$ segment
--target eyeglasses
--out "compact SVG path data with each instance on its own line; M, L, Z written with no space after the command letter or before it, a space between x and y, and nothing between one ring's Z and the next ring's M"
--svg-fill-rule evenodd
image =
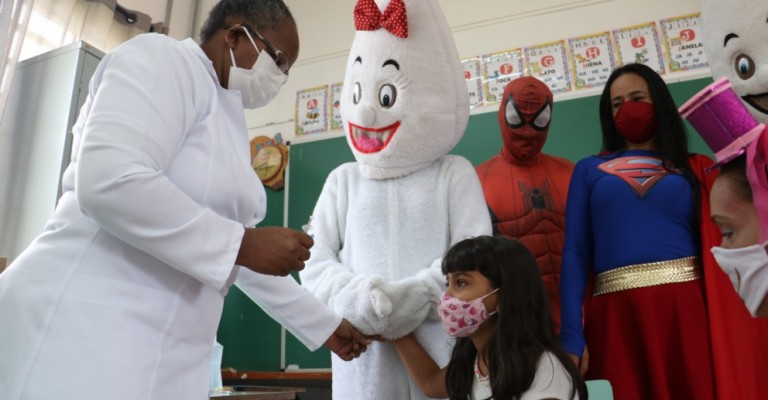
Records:
M289 75L290 63L288 58L284 52L275 48L270 41L263 36L257 31L251 27L244 24L240 24L245 28L253 33L259 40L263 42L266 48L267 53L272 57L275 62L277 66L285 75Z

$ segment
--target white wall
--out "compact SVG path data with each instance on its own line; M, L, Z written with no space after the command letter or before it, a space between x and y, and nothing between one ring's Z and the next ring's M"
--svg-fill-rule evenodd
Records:
M452 29L459 53L462 58L565 39L697 12L700 8L699 0L538 0L534 1L514 0L439 0ZM298 23L301 45L300 57L291 72L291 77L278 97L266 108L245 112L250 134L272 136L280 131L286 140L294 140L294 115L296 91L308 88L339 82L343 79L348 50L354 35L352 12L357 0L285 0ZM196 38L200 28L210 10L219 0L173 0L169 35L181 39L191 35ZM119 0L122 5L148 13L156 20L164 20L166 1L148 0ZM687 79L685 72L665 75L666 80ZM555 96L561 98L594 94L597 90ZM315 135L298 140L313 139L340 135L332 133ZM473 113L493 111L496 106L475 109ZM699 71L693 76L700 76L708 71Z
M484 0L480 1L452 0L440 0L442 7L452 29L459 53L463 58L574 37L697 12L700 8L699 0L538 0L534 1L514 0ZM303 89L342 81L349 47L354 35L352 16L355 0L286 0L298 23L301 45L300 55L291 72L291 77L278 97L266 108L245 112L251 135L272 135L280 131L286 140L293 140L293 123L296 92ZM201 22L216 0L201 0ZM301 140L339 135L318 134Z
M165 22L167 19L169 30L168 35L178 39L184 39L191 36L193 24L193 15L195 4L198 0L118 0L118 4L128 9L139 11L149 15L153 22ZM167 16L168 2L171 2L171 15Z

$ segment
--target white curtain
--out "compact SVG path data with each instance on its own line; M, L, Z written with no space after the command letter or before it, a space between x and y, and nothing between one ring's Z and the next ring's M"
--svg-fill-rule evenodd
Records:
M31 9L33 5L33 0L0 0L0 116L2 116L6 101L11 87L11 83L22 46L23 39L26 31Z
M16 67L32 6L33 0L0 0L0 116L2 116L11 90L11 84ZM10 164L14 149L8 148L9 140L3 134L0 138L0 199L4 199L8 191L10 178L14 172ZM2 227L6 210L0 208L0 236L2 236ZM0 254L0 267L4 266L6 254ZM6 202L0 201L0 207L4 207Z
M35 0L20 59L25 59L82 40L106 53L123 42L139 34L151 31L162 31L162 23L152 26L149 15L136 11L128 10L118 5L116 0Z

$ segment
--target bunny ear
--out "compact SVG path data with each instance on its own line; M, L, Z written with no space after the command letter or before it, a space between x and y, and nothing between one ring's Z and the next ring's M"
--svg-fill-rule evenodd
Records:
M392 0L382 14L374 0L360 0L355 7L354 12L354 17L356 30L361 31L374 31L383 28L397 37L404 38L408 38L408 29L406 8L403 0Z

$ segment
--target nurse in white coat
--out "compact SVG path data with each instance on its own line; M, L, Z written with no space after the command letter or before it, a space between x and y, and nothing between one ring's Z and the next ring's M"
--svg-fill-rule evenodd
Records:
M225 0L214 7L202 33L202 46L189 39L181 42L156 34L141 35L117 48L101 62L91 82L89 95L75 127L72 161L63 178L63 194L43 233L0 276L0 397L4 399L122 399L129 400L206 399L208 394L210 355L225 296L234 279L245 292L312 350L324 344L347 361L363 352L368 340L285 274L303 268L313 240L301 232L280 228L251 228L265 216L265 192L249 163L249 143L242 109L265 105L277 94L298 54L298 35L294 20L281 0Z

